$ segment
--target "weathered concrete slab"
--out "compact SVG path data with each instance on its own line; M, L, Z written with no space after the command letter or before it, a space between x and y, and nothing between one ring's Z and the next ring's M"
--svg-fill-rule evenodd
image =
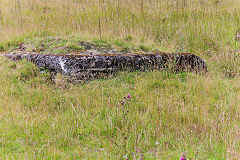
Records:
M85 54L68 55L70 54L58 55L51 54L29 53L24 53L18 54L14 53L10 53L5 55L6 57L15 61L20 60L25 58L35 64L40 68L45 68L49 70L54 73L61 73L71 79L80 80L86 80L94 78L97 78L102 75L107 75L115 73L119 71L128 70L138 70L142 71L152 69L156 69L160 70L169 69L176 72L183 71L187 71L199 73L207 72L207 64L199 57L193 54L187 53L156 53L139 55L135 54L99 54L95 55Z

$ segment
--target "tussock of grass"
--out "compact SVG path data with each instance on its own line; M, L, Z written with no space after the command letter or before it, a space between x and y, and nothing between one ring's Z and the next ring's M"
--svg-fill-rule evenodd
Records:
M126 40L112 40L105 38L92 38L88 39L83 37L78 36L80 35L58 36L51 36L45 35L43 36L39 35L35 37L22 37L21 39L12 41L7 41L2 43L1 46L1 51L6 53L9 52L32 52L45 53L62 54L64 53L71 54L85 53L87 49L88 50L97 50L103 52L107 52L113 50L117 52L136 53L142 54L140 53L154 52L159 50L156 47L154 50L153 46L147 46L143 44L135 44L130 42ZM21 49L20 47L21 43L25 49Z

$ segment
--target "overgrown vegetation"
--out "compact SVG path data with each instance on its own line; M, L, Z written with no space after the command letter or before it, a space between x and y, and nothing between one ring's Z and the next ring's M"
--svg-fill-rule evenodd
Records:
M111 52L132 53L141 54L149 52L153 52L160 51L156 48L153 48L153 46L147 46L143 44L136 44L129 42L126 40L114 40L99 38L93 38L89 39L77 36L78 35L64 36L57 36L59 37L54 36L42 35L34 37L24 37L20 40L11 42L7 41L2 43L0 46L2 52L14 52L12 53L26 52L49 53L58 54L62 53L73 54L86 53L86 51L97 51L103 53Z
M239 159L240 145L239 133L240 119L239 57L240 33L240 2L236 0L202 0L198 1L188 0L169 1L165 0L143 0L139 1L121 0L103 0L99 1L91 0L53 0L49 1L41 0L0 0L0 52L18 51L21 42L26 46L26 51L31 52L72 53L81 53L91 45L102 50L115 48L119 51L145 53L155 49L167 52L189 52L199 55L207 61L209 73L206 77L189 73L182 73L176 74L158 71L146 72L121 73L107 79L100 79L80 84L70 84L59 74L56 79L56 84L52 84L50 73L42 72L32 64L26 61L16 62L11 62L0 56L0 157L7 159L127 159L178 159L184 151L190 159Z

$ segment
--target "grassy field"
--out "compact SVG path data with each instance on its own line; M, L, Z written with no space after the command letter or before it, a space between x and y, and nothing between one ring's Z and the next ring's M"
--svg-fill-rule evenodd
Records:
M142 52L148 52L156 49L167 52L190 52L200 56L207 61L209 73L205 76L188 73L172 73L159 71L139 72L123 72L108 78L95 80L80 84L69 84L61 74L56 77L56 84L52 84L49 73L40 73L38 68L26 61L12 62L0 56L0 159L179 159L182 153L186 152L188 159L240 159L240 64L240 0L145 0L40 0L0 0L0 51L4 53L12 51L18 47L20 43L25 43L30 51L61 53L78 52L83 49L77 45L82 41L90 41L101 47L113 47L123 51Z

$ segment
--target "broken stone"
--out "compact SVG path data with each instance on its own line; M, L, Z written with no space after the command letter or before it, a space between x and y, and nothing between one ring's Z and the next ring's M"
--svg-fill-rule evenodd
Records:
M138 70L142 71L155 69L160 70L165 70L165 69L176 72L183 72L187 71L199 73L203 73L207 71L207 64L199 57L193 54L189 53L150 53L141 55L135 54L102 54L92 53L86 52L89 54L66 54L58 55L50 54L28 53L23 53L19 54L13 53L6 54L5 56L15 61L24 59L25 58L33 63L40 68L44 68L50 71L55 74L60 73L66 76L70 80L76 81L81 80L87 80L100 77L103 75L110 75L121 71L130 70L128 71Z

